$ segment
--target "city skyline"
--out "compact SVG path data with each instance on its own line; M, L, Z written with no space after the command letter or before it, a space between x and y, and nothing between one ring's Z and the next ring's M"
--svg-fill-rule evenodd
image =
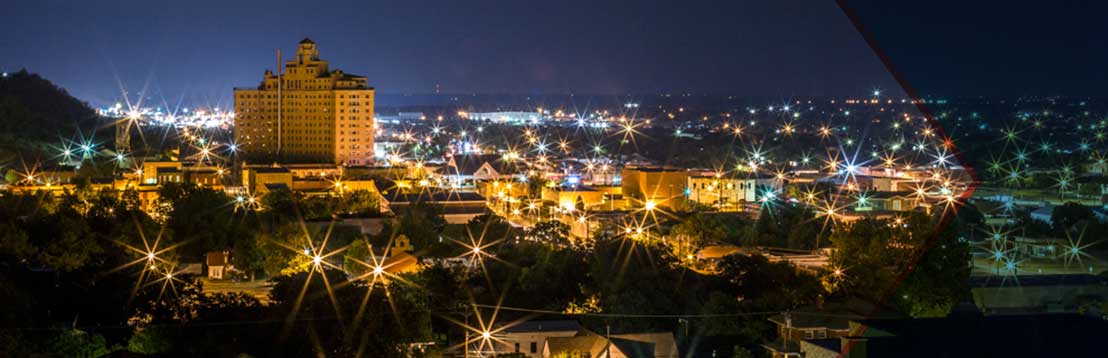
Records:
M1099 36L1101 4L890 3L865 0L809 1L587 2L413 1L404 3L243 1L75 3L41 0L6 5L0 30L0 302L0 357L128 357L133 356L455 358L685 358L1102 356L1098 335L1108 330L1108 100L1100 97L1108 48Z

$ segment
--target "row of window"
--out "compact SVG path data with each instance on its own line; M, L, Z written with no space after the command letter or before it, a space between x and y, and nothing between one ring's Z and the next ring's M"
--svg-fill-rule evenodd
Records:
M716 187L711 183L707 183L701 182L703 183L693 183L690 185L690 189L706 189L710 187ZM755 188L755 184L740 183L738 186L740 190L753 189ZM726 186L727 189L731 189L734 188L734 184L729 182Z
M322 136L317 135L313 136L299 135L286 135L284 140L291 141L301 141L320 140ZM300 134L302 133L298 133L296 134Z
M238 119L258 117L249 115L249 114L256 113L268 114L270 116L276 115L278 109L272 108L255 109L247 108L242 108L240 107L238 112L236 112L236 118ZM282 112L288 114L302 112L307 113L316 112L329 113L332 111L328 108L318 109L314 107L311 107L303 109L296 107L289 108L288 107L282 110ZM356 109L351 109L351 113L372 113L372 110L361 111ZM344 109L340 109L338 113L345 113ZM352 118L362 117L357 115L353 115Z
M288 93L282 93L280 97L285 99L285 101L299 99L312 99L329 100L335 97L329 93L304 94ZM279 98L275 91L253 91L251 92L236 92L237 98L244 99L275 99ZM362 98L352 94L349 98L353 99ZM339 95L339 99L346 99L345 95ZM366 98L370 96L362 96Z
M823 339L827 338L827 331L822 329L817 330L804 330L805 339Z

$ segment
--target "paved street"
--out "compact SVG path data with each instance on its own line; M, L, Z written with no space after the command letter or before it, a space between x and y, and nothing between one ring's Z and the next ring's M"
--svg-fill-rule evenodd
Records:
M202 280L205 293L219 293L242 292L252 295L264 304L268 303L269 299L269 294L271 290L271 285L268 281L259 279L254 281L242 281L236 282L228 280L213 280L205 278Z

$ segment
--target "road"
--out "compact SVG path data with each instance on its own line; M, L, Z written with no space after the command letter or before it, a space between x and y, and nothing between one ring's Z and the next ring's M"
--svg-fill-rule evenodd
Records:
M268 280L243 281L235 282L228 280L213 280L206 278L202 278L204 292L209 294L239 292L245 293L255 297L264 304L269 303L269 294L272 288Z
M1086 257L1080 261L1074 260L1067 266L1064 260L1038 259L1027 259L1020 262L1015 273L1021 275L1071 274L1098 274L1108 269L1108 265L1105 261L1094 258ZM991 257L978 256L973 258L973 275L1012 275L1012 272L1007 271L1002 264L995 264Z

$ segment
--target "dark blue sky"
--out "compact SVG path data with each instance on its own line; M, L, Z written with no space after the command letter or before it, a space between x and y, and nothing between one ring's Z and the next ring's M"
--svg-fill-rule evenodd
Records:
M252 0L192 1L103 1L17 0L4 2L0 30L0 67L7 72L25 67L62 85L97 106L119 98L118 78L133 95L147 85L148 96L173 102L182 96L191 104L221 104L229 100L232 86L255 86L265 69L274 67L276 48L283 48L288 59L301 37L312 37L333 67L367 76L381 94L430 93L438 83L446 93L553 94L644 94L686 91L775 97L864 94L876 87L895 92L897 85L834 1L485 1L481 0L297 2ZM1103 84L1105 56L1103 11L1085 12L1080 4L1045 10L1029 6L968 5L946 0L889 5L882 1L849 1L899 69L925 94L1089 94ZM1081 30L1085 33L1058 41L1059 33Z
M305 2L233 0L213 1L97 1L19 0L5 4L5 22L0 22L0 66L9 71L24 67L47 76L93 104L114 99L119 91L116 76L135 94L150 79L150 94L174 99L184 94L189 101L228 100L232 86L256 86L264 69L274 67L276 48L281 47L288 58L301 38L310 37L319 44L322 57L348 72L366 75L380 93L430 93L438 83L444 92L533 94L558 93L607 94L680 92L687 91L782 97L842 93L866 93L874 87L896 87L875 56L832 1L470 1L322 2L316 6Z
M990 95L1067 95L1105 97L1108 72L1108 1L1051 0L1047 1L1012 0L933 0L923 1L843 0L853 11L909 85L924 93L965 96Z

